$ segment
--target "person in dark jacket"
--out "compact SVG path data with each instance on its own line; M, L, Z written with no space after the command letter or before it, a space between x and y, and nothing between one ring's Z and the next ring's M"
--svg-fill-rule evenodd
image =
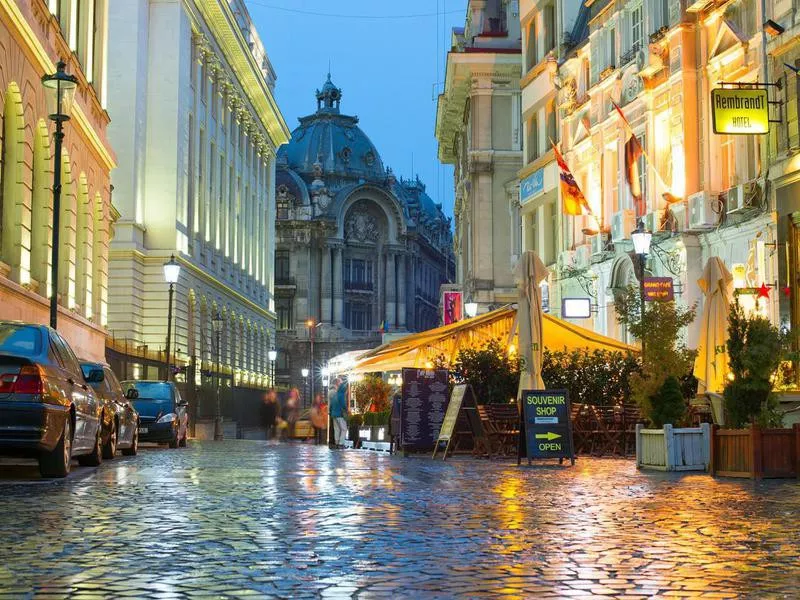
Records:
M273 389L269 389L264 395L262 407L262 421L266 429L266 439L270 440L274 438L276 429L276 421L278 414L277 392Z

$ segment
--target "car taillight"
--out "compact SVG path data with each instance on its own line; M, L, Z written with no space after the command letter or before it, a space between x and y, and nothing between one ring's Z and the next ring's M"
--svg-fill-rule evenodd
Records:
M4 373L0 378L0 393L10 393L13 391L15 382L16 382L18 376L14 373Z
M42 394L43 390L43 381L40 370L37 366L23 366L17 376L13 386L13 393L24 394Z

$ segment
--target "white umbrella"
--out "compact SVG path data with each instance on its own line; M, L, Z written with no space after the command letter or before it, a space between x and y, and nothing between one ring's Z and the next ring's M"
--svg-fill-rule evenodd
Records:
M535 252L526 251L521 258L517 266L516 278L520 294L517 318L519 330L519 348L520 356L523 360L518 391L518 399L523 389L545 389L541 374L543 351L542 326L542 303L540 283L548 277L548 270Z
M708 260L698 284L705 297L702 315L699 345L693 373L698 380L698 394L719 393L723 390L729 368L729 363L726 344L728 337L727 329L733 278L721 258L714 256Z

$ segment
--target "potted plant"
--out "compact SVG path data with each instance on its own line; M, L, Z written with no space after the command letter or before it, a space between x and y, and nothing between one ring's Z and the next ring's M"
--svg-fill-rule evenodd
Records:
M360 430L363 423L363 415L360 413L353 413L348 416L348 439L353 442L353 448L360 448Z

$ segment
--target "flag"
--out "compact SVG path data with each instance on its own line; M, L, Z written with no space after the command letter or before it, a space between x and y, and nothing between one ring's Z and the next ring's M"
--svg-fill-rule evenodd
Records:
M591 215L592 211L589 205L580 189L563 157L556 146L551 139L551 142L556 160L558 164L560 173L560 186L563 203L563 212L568 215L580 216L585 213Z
M636 210L637 217L643 216L646 209L640 183L640 175L638 161L639 157L644 156L644 151L630 124L621 109L613 100L612 104L629 132L629 137L625 144L624 152L625 160L625 173L627 182L629 186Z
M379 332L384 334L388 332L389 328L386 319L384 319L381 323L380 325Z

